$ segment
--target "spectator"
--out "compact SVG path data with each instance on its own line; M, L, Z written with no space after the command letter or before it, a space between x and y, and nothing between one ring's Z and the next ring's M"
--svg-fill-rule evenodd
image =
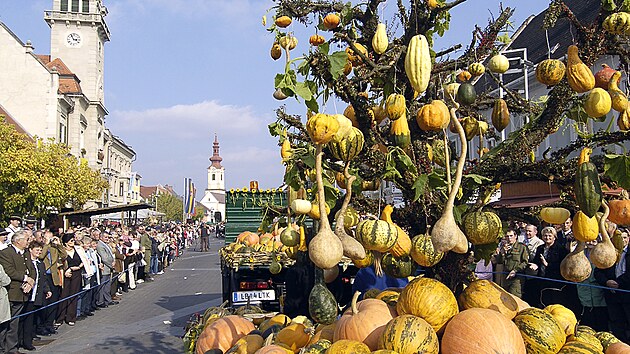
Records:
M13 215L9 217L9 225L4 229L9 232L8 233L6 241L7 245L11 244L12 240L12 236L18 231L21 230L20 225L22 220L19 216Z
M20 318L15 318L22 313L25 305L29 298L29 294L34 286L35 281L32 277L35 271L33 265L25 251L28 245L27 240L29 236L29 232L20 230L14 233L12 239L12 246L0 251L0 263L11 280L8 286L8 296L10 303L10 313L12 320L9 320L0 333L2 352L10 353L18 351L18 333Z
M39 259L42 253L44 245L37 241L32 241L28 248L30 260L34 270L33 274L34 282L33 288L26 303L23 311L26 315L20 318L20 322L19 339L20 347L31 351L36 349L33 345L33 339L36 327L34 321L36 315L34 311L38 311L44 304L44 299L50 298L53 295L45 278L45 269L44 265Z
M208 250L209 237L209 233L208 226L204 223L202 223L201 228L201 252L207 252Z
M142 268L141 273L142 271L143 277L140 278L145 280L143 281L153 281L150 275L151 271L150 266L151 262L152 250L152 241L149 232L154 232L144 229L146 228L140 228L139 233L140 231L140 244L144 262L142 262L146 264Z
M45 299L45 305L49 305L58 301L60 297L64 278L63 271L63 267L64 261L67 256L65 249L58 237L54 236L51 231L44 231L44 246L39 259L44 263L45 269L45 278L50 290L52 294L50 298ZM43 319L37 332L38 335L48 335L56 333L54 326L54 322L57 316L58 304L46 308L42 313Z
M532 224L528 224L525 229L525 239L523 243L527 246L529 252L529 256L530 260L533 260L538 247L544 244L544 243L541 239L537 237L537 227Z
M110 289L111 276L114 271L115 260L113 251L109 244L110 234L105 232L100 235L100 239L96 247L97 252L102 262L103 266L101 280L101 285L98 289L97 294L97 299L96 304L98 308L103 308L108 307L112 300Z
M582 309L579 320L581 324L586 325L592 328L596 331L608 331L608 315L605 298L605 290L600 288L594 287L592 285L598 286L595 276L595 268L591 262L591 267L592 269L589 278L582 282L583 286L578 286L577 291ZM598 240L586 242L586 248L585 252L588 258L591 249L597 245Z
M85 254L85 258L84 267L82 273L82 289L83 293L80 297L80 314L77 319L82 319L88 316L93 316L92 304L93 296L93 291L95 284L95 279L98 275L97 260L93 259L91 248L91 239L84 238L81 246Z
M568 252L572 252L575 248L577 246L577 242L574 237L572 231L572 220L570 217L561 225L561 229L558 233L558 242L566 248Z
M527 266L529 258L529 254L525 245L517 241L517 235L515 230L509 228L506 232L495 257L495 263L503 265L503 272L508 273L505 277L501 277L500 285L502 283L505 290L518 297L522 297L523 279L516 274L523 273Z
M70 326L74 326L77 316L77 308L78 298L74 295L78 293L81 287L82 281L82 269L85 265L82 261L78 251L78 247L75 247L75 235L71 233L67 233L62 236L62 241L64 245L67 256L64 263L64 282L62 288L61 298L66 300L60 303L57 318L57 326L61 326L64 322Z
M151 252L150 263L150 274L152 275L156 275L159 271L159 254L160 252L158 248L159 244L159 241L157 235L153 234L152 235L151 240L151 244L150 248Z
M7 287L11 282L10 278L4 270L3 266L0 263L0 333L3 333L5 330L5 326L8 325L9 321L11 317L11 311L10 304L8 296ZM1 232L5 232L3 229ZM1 340L0 344L2 344Z
M542 235L544 240L542 245L537 248L533 258L530 261L529 268L536 273L537 276L549 279L532 279L528 281L528 301L532 306L543 307L550 304L560 304L567 305L567 301L563 301L563 293L560 286L552 280L563 280L560 271L560 264L568 252L562 245L556 242L557 235L554 227L545 227L542 231ZM568 290L564 295L570 294Z

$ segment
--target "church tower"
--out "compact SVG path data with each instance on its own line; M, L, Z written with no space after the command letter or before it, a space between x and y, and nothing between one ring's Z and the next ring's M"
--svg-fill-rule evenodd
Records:
M220 222L225 220L225 187L224 174L225 170L221 163L223 159L219 156L219 143L216 133L215 135L213 145L213 153L209 160L210 160L211 164L207 169L208 177L207 189L205 191L204 196L200 202L207 210L208 221L215 222Z
M103 0L52 0L54 9L46 11L44 18L51 29L51 58L61 58L74 74L79 78L82 91L91 102L98 102L102 107L104 100L103 80L104 74L104 43L110 40L110 33L104 19L107 14L107 9L103 4Z

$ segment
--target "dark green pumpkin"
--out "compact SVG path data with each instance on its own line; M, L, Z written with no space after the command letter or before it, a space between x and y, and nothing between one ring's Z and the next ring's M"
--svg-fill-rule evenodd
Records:
M330 340L324 339L319 339L319 340L305 347L301 353L304 354L324 354L332 344Z
M477 96L476 91L473 85L467 82L461 84L457 92L456 101L463 105L467 105L471 104L475 101Z
M576 174L574 187L576 200L580 210L589 217L593 217L600 208L603 197L600 181L596 166L591 162L589 161L590 149L586 147L581 153L580 160L581 162L578 167Z
M384 272L388 275L392 277L399 278L405 278L415 273L416 268L416 264L410 256L406 256L398 258L389 253L383 255L381 263Z
M338 307L337 302L333 294L329 291L325 285L318 281L314 286L310 293L308 302L309 304L309 314L314 321L321 324L330 324L335 321L338 313Z

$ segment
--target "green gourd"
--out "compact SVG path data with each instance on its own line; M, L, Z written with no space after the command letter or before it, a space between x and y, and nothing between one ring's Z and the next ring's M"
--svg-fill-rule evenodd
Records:
M463 105L467 105L471 104L475 101L477 96L476 91L473 85L467 82L461 84L457 92L456 101Z
M603 197L600 181L596 166L590 161L590 155L593 151L589 148L584 148L581 152L576 173L574 189L577 203L581 211L589 217L593 217L600 208Z
M399 278L405 278L414 274L416 269L415 263L410 256L396 257L389 253L383 255L381 262L382 267L384 272L388 275L392 277Z
M309 305L309 313L311 318L318 323L327 325L333 323L336 319L338 312L338 307L337 302L334 296L325 285L323 281L323 271L316 267L315 274L316 282L309 295L308 303Z

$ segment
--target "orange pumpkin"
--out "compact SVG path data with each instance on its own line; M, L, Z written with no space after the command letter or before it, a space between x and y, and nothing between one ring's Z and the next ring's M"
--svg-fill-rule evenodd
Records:
M282 347L278 345L269 345L261 348L254 353L257 354L291 354L294 353L290 350Z
M315 328L315 333L311 338L309 341L308 345L315 343L320 339L324 339L328 340L332 343L336 324L336 322L328 325L318 325L316 329Z
M225 352L233 346L239 339L255 329L254 323L242 317L235 315L229 315L216 320L206 327L200 335L197 341L196 350L196 354L202 354L211 349L220 349Z
M608 219L612 222L619 225L630 225L630 200L611 200L609 203L610 215L609 213Z
M617 342L608 346L608 347L605 352L605 354L630 354L630 346L627 344L623 342Z
M296 353L300 351L301 348L307 345L310 339L310 334L308 333L304 324L295 322L293 322L281 330L277 335L275 340L277 344L283 344L292 350Z
M453 293L448 287L437 280L424 277L417 277L408 283L403 289L399 297L396 307L398 315L411 314L420 317L427 321L433 328L438 333L452 316L458 313L458 306L457 301Z
M388 322L393 318L388 306L385 302L375 299L367 299L357 302L360 292L357 291L354 295L351 304L351 308L347 309L338 321L334 333L333 342L343 339L350 339L362 342L368 346L372 351L377 349L378 341Z
M249 231L242 231L237 237L237 241L241 243L243 243L243 240L253 232Z
M260 239L259 235L255 233L251 232L245 236L241 242L248 246L252 246L259 243Z
M458 301L461 310L473 308L485 308L500 312L510 320L517 315L518 305L511 295L495 283L488 280L479 279L472 282L459 296Z
M471 308L461 312L453 317L447 325L441 343L441 354L462 353L500 353L525 354L526 350L522 337L518 328L515 324L500 313L494 310L479 308Z

